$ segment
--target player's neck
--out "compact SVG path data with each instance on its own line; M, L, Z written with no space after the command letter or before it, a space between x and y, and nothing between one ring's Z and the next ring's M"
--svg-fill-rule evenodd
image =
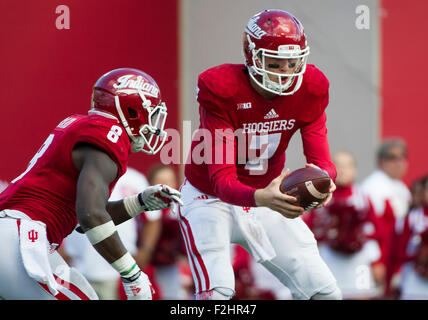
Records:
M250 79L249 77L250 83L253 89L264 98L268 100L271 100L278 96L279 95L270 92L266 90L261 87L250 77Z

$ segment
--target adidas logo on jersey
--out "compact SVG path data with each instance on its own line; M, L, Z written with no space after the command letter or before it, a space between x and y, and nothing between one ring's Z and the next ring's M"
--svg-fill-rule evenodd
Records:
M278 118L279 116L275 111L273 108L265 115L264 119L269 119Z

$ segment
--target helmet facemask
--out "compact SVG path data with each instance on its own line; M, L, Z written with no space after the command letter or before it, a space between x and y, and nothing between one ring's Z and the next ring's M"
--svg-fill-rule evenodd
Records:
M140 136L143 138L143 145L140 151L150 154L156 154L163 146L166 140L167 134L164 130L164 126L166 121L167 113L166 105L162 102L157 106L149 111L149 115L148 117L149 123L142 126L139 131Z
M156 154L163 146L166 140L167 134L164 130L167 114L167 109L165 103L162 102L158 105L154 107L151 106L152 102L146 98L144 93L140 90L136 90L141 98L143 110L145 110L144 115L139 114L138 112L130 108L135 114L135 118L137 119L142 116L147 117L146 123L138 128L138 135L134 135L130 127L123 114L120 104L118 96L115 96L115 104L122 123L131 141L132 152L137 152L141 151L148 154ZM133 117L129 118L131 122Z
M250 77L261 87L265 90L278 95L292 95L300 88L306 68L307 59L309 54L309 48L307 45L302 51L299 45L282 45L278 46L278 50L271 50L263 48L256 49L254 44L247 34L247 39L249 44L248 48L251 52L252 60L249 65L247 60L247 66L249 70ZM266 70L266 57L278 59L297 59L297 65L295 68L293 73L277 73L272 71ZM268 75L274 75L277 79L277 81L272 80ZM283 79L288 79L284 83Z

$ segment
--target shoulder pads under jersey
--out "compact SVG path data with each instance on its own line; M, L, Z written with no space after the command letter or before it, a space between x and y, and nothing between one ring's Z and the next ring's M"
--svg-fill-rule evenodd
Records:
M198 87L202 90L202 83L212 94L218 98L229 98L235 95L240 82L243 79L239 77L241 71L245 69L245 65L228 64L224 64L209 69L200 74L198 80Z
M322 71L321 71L312 64L308 64L306 71L304 75L304 82L306 83L306 87L309 93L316 96L321 96L327 94L329 89L329 81Z

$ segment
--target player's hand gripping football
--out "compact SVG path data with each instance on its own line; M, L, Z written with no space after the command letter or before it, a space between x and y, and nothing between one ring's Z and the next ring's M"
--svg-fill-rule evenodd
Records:
M143 204L142 208L144 211L148 211L159 210L167 208L173 208L175 202L183 206L181 199L181 194L179 191L172 188L166 185L159 184L157 185L148 187L144 191L139 194L139 198Z
M127 295L128 300L152 300L152 295L154 291L148 277L145 273L140 270L136 277L129 278L121 277L122 281L126 295Z
M332 198L333 193L336 189L336 186L334 182L330 178L330 184L329 193L326 199L320 204L315 208L318 208L323 207L327 205L330 201ZM310 164L306 164L305 167L310 168L308 167L316 168L322 170L321 168L311 163Z
M265 206L271 209L280 213L287 218L293 219L300 216L304 212L304 208L303 208L296 204L298 198L285 194L280 191L279 187L284 178L289 174L290 170L288 168L286 171L276 178L272 180L270 184L263 189L257 189L254 195L255 201L257 206Z

